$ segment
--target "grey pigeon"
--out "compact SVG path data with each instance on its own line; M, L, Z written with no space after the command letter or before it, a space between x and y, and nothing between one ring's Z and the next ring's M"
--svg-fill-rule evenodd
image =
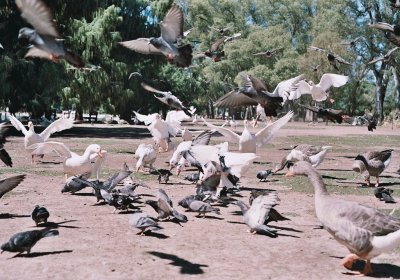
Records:
M277 54L279 52L283 50L283 48L276 48L274 49L269 50L262 52L255 53L252 55L257 56L261 56L265 57L270 58Z
M343 122L342 111L329 108L323 108L316 106L311 106L300 104L298 104L299 106L309 110L317 114L318 117L321 117L327 120L331 121L335 123L339 123L339 124Z
M185 107L181 101L173 94L169 91L162 91L158 90L151 86L143 82L141 84L144 89L155 94L154 97L155 97L163 103L171 107L171 108L184 111L184 113L190 117L192 117L192 113L191 113L189 108Z
M72 65L78 68L85 66L83 60L77 55L65 49L62 41L54 24L51 12L45 4L40 0L15 0L16 3L21 12L21 16L35 28L33 29L25 27L19 30L18 40L31 44L31 46L25 57L37 57L51 60L56 62L60 59L65 59Z
M15 176L0 180L0 198L5 194L10 191L16 187L25 179L26 175L24 173L23 175L19 175Z
M386 203L396 203L396 202L392 196L393 191L394 193L393 189L381 187L377 187L376 189L375 187L374 193L375 197L379 199L380 201L384 201Z
M183 179L193 183L197 183L198 180L199 182L199 173L193 173L188 175Z
M73 194L87 187L90 187L90 183L88 183L88 181L82 178L88 176L85 174L83 174L79 176L72 176L68 178L67 179L65 184L62 190L61 189L61 193L69 192Z
M249 226L250 232L254 234L258 232L268 235L272 237L276 237L276 230L273 229L264 224L267 219L271 208L277 204L278 198L276 192L271 192L266 195L261 195L255 198L250 208L243 202L239 201L236 203L241 209L243 215L243 219L245 223Z
M262 170L264 171L259 171L256 176L260 181L260 182L263 181L265 182L268 177L272 172L271 170Z
M157 222L143 213L135 213L129 216L129 224L133 227L137 228L141 230L138 234L143 235L147 232L152 231L156 231L161 229L163 228L159 226Z
M35 223L37 227L39 223L47 223L47 219L49 218L50 214L46 208L45 207L41 207L38 205L37 204L31 214L31 218Z
M100 193L105 202L110 205L114 207L114 209L113 213L117 210L137 209L137 207L133 205L137 198L124 194L117 192L117 191L109 193L109 192L103 189L100 189Z
M198 201L202 201L205 197L205 196L201 194L199 195L190 195L185 197L178 202L178 206L179 205L184 208L189 209L189 206L191 202L196 200Z
M217 208L213 207L208 203L206 203L202 201L193 200L189 205L189 209L194 212L198 212L199 213L198 216L201 216L202 213L204 219L206 217L206 213L214 213L220 215L220 210Z
M16 252L22 253L26 251L29 254L33 246L41 239L45 237L57 236L60 233L54 229L45 228L41 230L37 230L22 232L13 235L8 242L4 243L1 247L2 253L3 251Z
M171 175L173 175L170 170L164 169L156 169L151 171L150 174L157 175L158 175L158 181L161 185L161 183L167 184Z
M186 67L190 66L192 59L192 48L190 44L179 46L176 45L178 39L183 36L183 32L184 16L182 10L177 5L173 5L169 10L160 25L161 29L161 36L157 38L139 38L135 40L120 42L121 45L139 53L146 54L164 55L170 63L177 65L179 67Z
M158 214L158 218L161 219L165 219L172 218L179 222L187 222L188 220L186 216L180 213L175 209L174 210L172 202L166 193L163 189L159 189L157 195L158 200L157 201L151 200L147 200L145 203L150 205Z

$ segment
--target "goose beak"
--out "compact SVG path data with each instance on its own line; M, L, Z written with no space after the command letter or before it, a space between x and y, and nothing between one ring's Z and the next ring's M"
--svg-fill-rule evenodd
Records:
M285 177L294 177L296 174L292 171L288 171L285 175Z
M102 150L100 150L97 154L98 156L102 158L103 157Z

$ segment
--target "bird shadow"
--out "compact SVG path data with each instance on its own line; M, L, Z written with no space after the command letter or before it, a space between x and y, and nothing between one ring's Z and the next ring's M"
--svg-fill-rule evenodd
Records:
M382 263L371 263L372 270L372 274L367 275L376 278L387 278L400 279L400 267L396 265L392 264ZM349 275L360 275L356 272L361 271L362 271L365 265L365 261L363 260L356 260L353 265L351 270L342 273L342 274ZM343 257L335 256L330 256L330 257L339 259L343 259Z
M80 196L84 197L89 196L94 196L94 194L92 193L72 193L69 195Z
M214 216L207 216L209 215L203 216L197 216L199 215L195 216L197 219L209 219L220 220L224 220L224 218L222 218Z
M325 168L321 169L317 169L320 171L335 171L350 172L354 172L354 171L347 169L340 169L328 168Z
M148 231L144 233L144 236L153 237L160 239L166 239L170 237L164 234L151 231Z
M304 232L303 231L288 227L285 227L273 225L268 224L269 227L281 230L290 231L300 233Z
M58 165L64 162L60 162L46 161L39 161L40 164L47 165Z
M235 224L245 224L243 222L231 221L227 221L228 223Z
M275 191L277 190L265 188L253 188L245 187L241 187L241 190L246 191L250 191L254 190L261 191Z
M66 220L68 221L58 222L59 223L53 222L48 222L42 223L37 225L37 227L41 227L56 228L62 227L65 228L81 228L77 226L75 226L63 225L66 223L74 222L78 220Z
M267 180L263 181L265 180L261 180L257 183L262 183L277 182L281 180L275 179L269 179Z
M322 178L326 179L341 180L346 180L346 178L339 177L326 175L322 175Z
M194 263L184 259L172 254L163 253L163 252L152 251L148 251L147 253L160 258L163 259L170 260L170 265L180 267L180 273L183 274L189 274L193 275L198 274L203 274L204 272L202 268L203 267L208 267L208 265Z
M43 256L50 255L54 255L66 253L71 253L74 251L72 250L62 250L60 251L41 252L37 252L26 254L18 254L12 257L13 258L31 258Z
M272 162L266 162L255 161L253 162L254 164L263 165L272 164Z
M8 219L19 218L23 218L30 217L30 215L22 215L18 214L6 213L1 213L0 215L0 219Z
M232 211L231 214L235 216L242 216L243 215L241 211L239 210L235 211Z

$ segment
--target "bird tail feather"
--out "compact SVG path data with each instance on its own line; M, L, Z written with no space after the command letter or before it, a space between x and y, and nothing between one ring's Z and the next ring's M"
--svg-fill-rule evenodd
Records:
M69 51L66 51L65 55L65 59L72 65L75 67L80 68L84 67L85 64L81 57L76 54Z
M42 230L42 237L48 237L55 236L59 235L59 231L54 229L52 229L46 228Z

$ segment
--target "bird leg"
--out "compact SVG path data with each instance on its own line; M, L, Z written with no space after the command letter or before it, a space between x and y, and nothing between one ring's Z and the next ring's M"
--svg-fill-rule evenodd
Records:
M375 187L379 187L379 176L376 177L376 182Z
M344 258L342 259L341 264L346 268L350 270L351 270L354 262L358 259L360 258L356 255L354 254L350 254L348 255Z
M66 183L68 179L68 174L66 173L64 173L65 179Z
M363 270L362 270L360 275L363 276L365 276L371 274L373 272L372 269L372 268L370 260L366 260L366 262Z

